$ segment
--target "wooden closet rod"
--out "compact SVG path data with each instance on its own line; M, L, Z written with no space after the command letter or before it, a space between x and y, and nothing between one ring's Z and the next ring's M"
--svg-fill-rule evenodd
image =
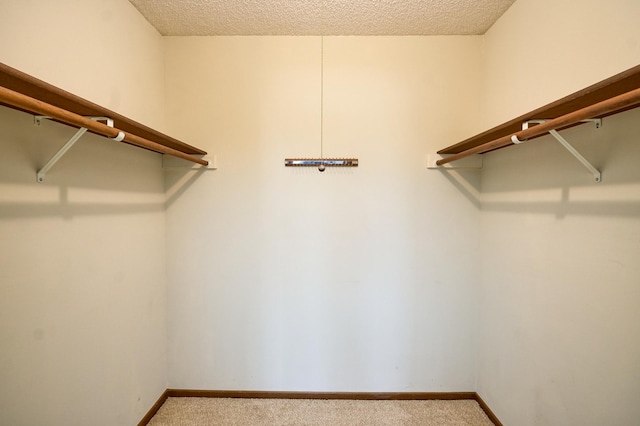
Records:
M583 120L594 118L640 103L640 88L628 92L556 118L512 134L520 140L524 140L538 136L548 132L575 124ZM507 135L497 139L436 161L438 166L467 157L474 154L488 151L506 146L512 143L512 135Z
M117 129L66 110L0 86L0 102L30 112L50 117L58 121L77 127L83 127L94 133L111 138L115 138L119 135L121 131ZM136 146L152 150L161 153L177 157L206 166L208 165L208 161L193 156L132 134L122 132L125 134L124 141Z

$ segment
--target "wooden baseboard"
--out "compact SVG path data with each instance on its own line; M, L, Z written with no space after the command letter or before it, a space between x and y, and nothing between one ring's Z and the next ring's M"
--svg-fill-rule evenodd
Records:
M212 390L167 389L137 426L146 426L162 405L170 397L230 398L288 399L326 399L349 400L475 400L496 426L504 426L476 392L394 392L390 393L368 392L298 392L276 391L246 391Z
M151 408L138 424L138 426L146 426L155 415L163 404L165 403L169 396L169 391L170 390L166 389Z
M503 426L503 425L497 417L476 391L474 400L475 399L488 417L496 426Z
M326 399L349 400L452 400L475 399L475 392L409 392L387 393L365 392L299 392L277 391L230 391L198 390L176 389L167 389L169 397L194 397L217 398L253 398L276 399Z

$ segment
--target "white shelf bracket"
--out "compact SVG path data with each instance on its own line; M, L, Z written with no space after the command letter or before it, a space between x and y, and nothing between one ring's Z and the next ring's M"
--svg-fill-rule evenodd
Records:
M40 169L36 172L37 182L41 183L44 182L46 174L73 146L86 132L88 128L81 127L76 132L50 160ZM86 117L95 121L105 121L110 128L114 126L113 119L106 117ZM51 119L50 117L38 115L34 117L34 123L39 126L43 119ZM123 132L120 132L113 140L118 141L122 141L125 136Z
M583 156L563 137L559 134L557 130L550 130L549 132L554 138L591 172L596 183L601 183L601 172L598 170ZM522 128L524 130L528 129L530 124L538 124L546 122L548 120L529 120L523 123ZM598 130L602 125L602 119L588 119L586 120L582 120L583 123L593 123ZM514 134L511 139L514 144L517 144L525 142L518 139Z
M543 119L533 119L531 120L525 121L522 125L522 130L524 130L528 129L530 124L540 124L545 122L549 120ZM596 129L599 129L602 125L602 121L601 117L596 119L589 119L581 120L580 123L592 123L595 125Z
M549 133L559 142L577 159L591 172L593 176L596 183L601 183L601 172L598 170L585 158L571 145L555 130L550 130Z

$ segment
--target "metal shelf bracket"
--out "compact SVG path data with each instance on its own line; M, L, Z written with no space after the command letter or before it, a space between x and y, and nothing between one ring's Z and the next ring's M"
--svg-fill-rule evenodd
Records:
M37 182L41 183L44 182L46 174L86 132L88 128L81 127L76 132L50 160L40 169L36 173ZM114 123L112 119L107 117L86 117L95 121L104 121L110 127L114 127ZM46 116L36 115L34 118L34 123L39 126L43 119L52 119ZM113 140L118 141L122 141L125 136L123 132L120 132Z
M563 137L559 134L557 130L549 130L549 133L566 149L591 172L596 183L601 183L601 172L598 170L583 156ZM524 130L528 129L530 124L538 124L546 122L548 120L528 120L523 123L522 128ZM581 122L593 123L598 130L602 125L602 119L588 119L586 120L581 120ZM527 140L520 140L516 135L512 135L511 139L514 144L519 144L524 142Z

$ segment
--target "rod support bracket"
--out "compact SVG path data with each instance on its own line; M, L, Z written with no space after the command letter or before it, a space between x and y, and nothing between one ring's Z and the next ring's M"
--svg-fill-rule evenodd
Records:
M44 182L46 174L73 146L86 132L88 128L81 127L76 132L50 159L42 168L37 171L36 176L37 182L42 183ZM114 120L108 117L98 116L90 116L89 119L96 121L102 121L106 122L106 125L110 127L114 127ZM52 119L51 117L40 115L34 115L34 124L40 126L43 119ZM123 132L119 132L119 134L113 139L117 141L123 140L125 136Z
M601 172L597 169L583 156L563 137L555 129L549 131L550 135L552 136L592 173L595 182L600 183L602 179ZM526 120L522 125L522 129L524 130L528 129L530 124L540 124L549 121L544 119ZM581 120L580 123L593 123L598 130L602 125L602 118L597 118L595 119L589 119ZM511 138L514 143L523 143L514 134Z
M516 135L512 135L511 138L512 143L515 144L521 144L525 142L527 140L520 140Z
M116 137L110 138L113 140L119 142L123 141L125 137L125 133L121 131L120 130L118 134Z
M541 124L548 121L547 119L533 119L523 122L522 126L522 130L527 130L530 126L530 124ZM596 129L599 129L602 125L602 119L600 118L595 118L593 119L587 119L581 120L577 123L592 123L594 124Z
M113 128L114 126L114 121L112 118L104 116L84 116L87 118L92 120L101 122L105 122L106 125ZM54 120L54 119L48 116L42 115L34 115L34 124L40 126L42 122L42 120Z

